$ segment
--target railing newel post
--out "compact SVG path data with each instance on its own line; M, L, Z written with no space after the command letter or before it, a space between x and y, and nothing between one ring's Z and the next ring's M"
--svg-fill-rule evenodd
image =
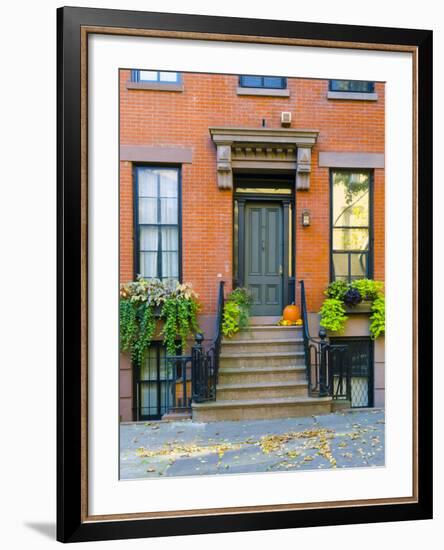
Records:
M327 378L327 365L328 343L326 340L327 334L325 330L321 328L319 331L320 344L320 353L319 376L319 397L324 397L328 395Z

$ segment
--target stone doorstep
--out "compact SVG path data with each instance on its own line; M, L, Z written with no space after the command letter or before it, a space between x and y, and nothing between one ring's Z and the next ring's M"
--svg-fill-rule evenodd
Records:
M232 369L228 372L220 373L219 379L223 385L236 384L250 384L272 382L290 382L297 383L306 381L306 375L297 371L294 367L284 367L283 370L270 369L265 371L263 370L251 370L241 371Z
M256 325L263 326L278 326L277 324L281 318L280 316L251 316L249 319L249 327Z
M236 332L236 335L248 332L269 332L273 334L280 334L293 333L291 332L297 333L302 331L302 325L295 325L285 326L275 324L277 325L249 325L245 327L240 329L239 332Z
M221 355L235 353L240 355L254 353L266 354L275 353L282 353L287 352L296 353L303 350L303 343L293 340L283 340L264 341L254 340L237 340L233 342L222 342L221 351Z
M250 358L252 359L261 358L267 361L270 359L275 358L300 357L304 356L304 351L289 351L277 352L274 351L270 352L265 352L255 353L251 352L243 353L220 353L220 359L246 359Z
M193 408L201 409L210 408L221 408L244 407L253 407L274 406L296 404L303 406L317 403L324 404L326 403L331 404L333 398L329 397L313 397L306 396L302 397L273 398L254 400L228 400L223 402L215 401L203 403L193 403Z
M260 367L256 366L244 367L221 367L219 370L219 374L238 374L261 373L288 372L305 373L306 369L304 365L286 365L282 366L270 366Z
M263 352L252 354L254 353L245 353L231 354L223 353L220 357L220 368L231 367L242 367L291 366L303 366L304 360L304 353L302 352L293 351L291 352L273 353Z
M284 344L303 344L303 339L281 338L283 339L258 339L252 340L250 339L246 340L240 339L236 340L223 338L222 342L222 346L233 346L235 347L241 345L260 345L265 344L276 345L278 346Z
M163 415L161 419L164 421L176 421L187 420L192 418L192 414L191 411L177 412L173 411L169 411Z
M323 414L331 412L332 404L331 398L287 397L285 398L274 398L255 400L218 401L207 403L193 404L193 420L197 420L205 422L227 420L264 419L279 418L286 418L308 416L315 414Z
M243 400L269 398L291 397L307 395L307 382L289 381L276 381L272 380L268 382L253 382L241 384L234 384L218 385L216 390L217 400L223 401L230 400Z

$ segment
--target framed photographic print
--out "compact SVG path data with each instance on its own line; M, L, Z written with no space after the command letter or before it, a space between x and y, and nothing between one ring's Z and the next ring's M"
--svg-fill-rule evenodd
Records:
M431 167L432 31L62 7L58 13L58 539L66 542L432 518L432 344Z

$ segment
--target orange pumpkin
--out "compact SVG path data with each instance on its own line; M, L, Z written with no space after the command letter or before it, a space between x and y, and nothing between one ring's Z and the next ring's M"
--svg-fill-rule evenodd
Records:
M293 304L291 305L287 305L284 310L283 313L283 319L286 320L290 321L295 322L299 319L300 319L300 312L299 307Z

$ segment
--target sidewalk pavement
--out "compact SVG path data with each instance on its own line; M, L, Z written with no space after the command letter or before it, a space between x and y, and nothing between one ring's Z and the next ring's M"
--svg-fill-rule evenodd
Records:
M120 428L120 479L153 478L164 476L186 476L342 468L371 467L384 466L384 448L385 430L384 409L355 409L331 414L298 418L200 423L189 420L177 421L156 421L133 423L121 423Z

